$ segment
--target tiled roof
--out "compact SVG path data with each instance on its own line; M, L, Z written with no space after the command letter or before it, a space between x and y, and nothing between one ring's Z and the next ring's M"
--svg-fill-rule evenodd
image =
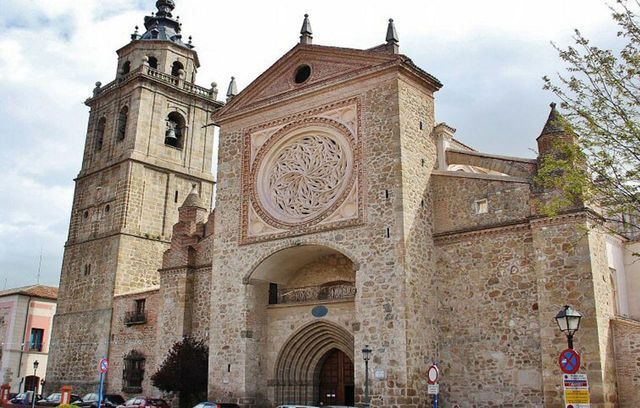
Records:
M4 290L5 291L0 291L0 297L8 296L13 295L23 295L27 296L44 298L48 299L57 300L58 294L58 288L53 286L39 285L30 285L32 286L27 286Z

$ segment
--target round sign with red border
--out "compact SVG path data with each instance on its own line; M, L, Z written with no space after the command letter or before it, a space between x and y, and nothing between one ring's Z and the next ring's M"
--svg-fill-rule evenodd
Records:
M108 359L104 358L100 360L99 369L100 373L104 373L103 374L107 372L109 367L109 363Z
M580 367L580 356L578 352L572 349L566 349L561 352L559 357L558 362L563 373L570 374L574 374L578 372Z
M435 384L438 382L439 376L439 370L437 366L435 365L431 365L428 370L428 374L427 378L428 384Z

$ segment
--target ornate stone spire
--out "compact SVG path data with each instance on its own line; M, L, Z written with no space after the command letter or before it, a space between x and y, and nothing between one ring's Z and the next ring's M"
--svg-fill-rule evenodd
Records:
M144 22L146 32L140 36L138 35L132 35L132 40L160 40L169 41L188 48L194 48L191 43L185 44L182 40L181 28L182 24L180 23L178 18L173 18L173 11L175 8L175 0L159 0L156 2L157 12L145 17Z
M227 100L229 100L238 94L236 80L235 82L235 77L232 76L228 88L226 95L227 96Z
M172 0L159 0L156 2L156 6L158 10L158 11L155 16L162 17L166 17L164 16L171 18L172 16L171 12L175 9L175 2Z
M386 34L386 42L389 49L391 51L394 53L399 53L399 40L394 23L394 21L391 17L388 21L389 21Z
M311 24L310 23L308 14L306 14L305 13L303 22L300 33L301 34L300 39L300 43L303 44L312 44L312 38L313 40Z

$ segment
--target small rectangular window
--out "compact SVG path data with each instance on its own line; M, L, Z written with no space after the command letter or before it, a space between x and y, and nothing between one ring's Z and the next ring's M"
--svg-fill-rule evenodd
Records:
M473 207L473 209L476 214L483 214L488 213L488 200L486 199L475 200Z
M35 351L41 352L43 348L44 330L45 329L33 328L31 329L30 342L30 350Z

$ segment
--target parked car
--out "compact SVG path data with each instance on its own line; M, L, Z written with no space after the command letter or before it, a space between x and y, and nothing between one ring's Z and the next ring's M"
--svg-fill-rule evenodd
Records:
M18 405L31 406L32 402L33 391L25 391L27 392L22 392L17 394L12 398L9 401L11 405ZM42 398L40 394L35 396L36 401Z
M107 394L103 396L102 404L102 408L114 408L125 403L124 399L121 395L117 394ZM82 397L82 399L71 404L82 407L97 408L98 402L98 393L88 393Z
M101 403L101 408L115 408L125 403L124 399L121 395L117 394L106 394L103 398L102 405ZM91 408L97 408L97 401L89 406Z
M58 392L57 393L53 393L46 397L47 398L41 399L36 401L36 405L43 406L57 406L61 404L62 394ZM72 404L77 401L81 400L80 396L75 394L71 394L70 399L70 403Z
M122 405L117 406L120 408L170 408L167 402L162 399L147 397L140 396L129 399Z
M194 408L239 408L239 405L234 403L226 403L216 402L206 401L198 404L193 407Z

